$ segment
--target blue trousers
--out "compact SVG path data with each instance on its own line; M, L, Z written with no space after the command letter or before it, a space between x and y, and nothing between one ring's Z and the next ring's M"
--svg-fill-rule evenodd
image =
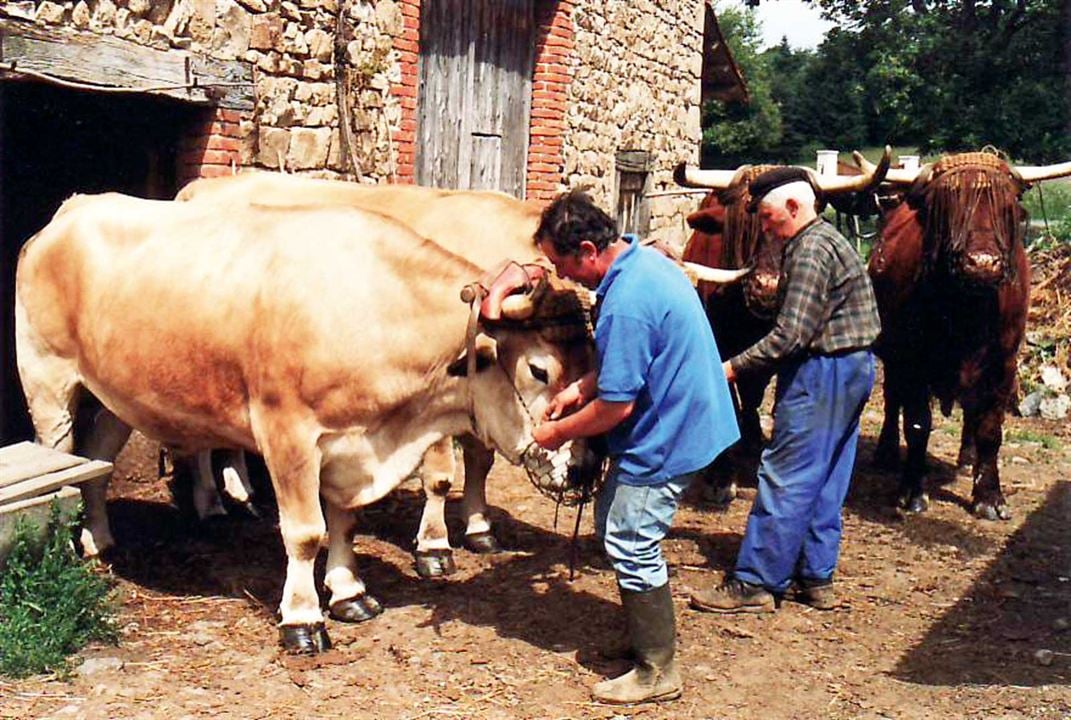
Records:
M819 582L831 579L837 565L842 528L841 509L850 484L859 433L859 419L874 383L874 361L870 351L860 351L840 356L815 356L794 363L778 372L772 440L763 453L758 471L758 489L736 564L735 575L745 582L761 585L774 592L784 592L795 577Z
M609 474L596 500L596 533L603 541L605 550L616 573L619 586L629 591L642 592L660 587L668 583L668 570L661 552L661 542L670 527L681 496L697 473L687 473L655 485L633 485L622 481L621 473L614 466Z

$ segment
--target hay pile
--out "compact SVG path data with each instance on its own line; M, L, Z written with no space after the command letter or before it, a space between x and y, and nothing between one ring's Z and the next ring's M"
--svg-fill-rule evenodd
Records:
M1043 385L1042 368L1049 366L1057 368L1065 378L1071 378L1071 244L1063 243L1047 249L1029 252L1032 269L1031 299L1027 325L1026 341L1021 353L1019 378L1024 390L1029 392Z

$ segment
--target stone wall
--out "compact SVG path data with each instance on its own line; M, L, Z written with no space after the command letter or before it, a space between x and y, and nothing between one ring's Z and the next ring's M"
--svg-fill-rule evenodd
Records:
M182 147L183 177L224 174L234 166L259 166L327 176L348 176L364 181L413 181L421 0L0 0L0 15L115 36L153 48L186 50L215 58L248 62L253 68L255 107L252 112L218 111ZM700 137L699 110L703 0L608 2L601 0L535 0L537 31L527 180L529 197L546 198L565 188L587 183L603 206L613 211L617 152L641 150L650 153L653 191L672 187L671 170L678 161L695 161ZM678 244L685 239L683 219L695 198L665 197L650 199L651 234Z
M563 185L590 185L597 200L607 209L613 209L616 176L615 155L618 150L639 150L649 152L653 174L650 191L673 189L672 168L681 161L697 162L700 137L700 90L703 0L638 0L627 2L577 1L574 14L576 58L565 116ZM653 236L681 247L689 235L683 219L699 202L689 195L650 198L650 231Z
M0 15L88 32L106 34L158 49L186 50L213 58L248 62L253 68L256 108L248 115L223 110L207 120L204 129L195 130L182 149L187 176L223 174L233 165L288 169L328 176L346 175L367 181L399 177L399 158L404 159L405 119L402 73L406 66L394 43L414 42L418 0L95 0L0 0ZM407 113L411 124L415 102L414 94ZM342 114L349 114L349 124L340 123ZM340 90L350 103L339 103ZM410 65L415 68L415 54L410 52ZM343 32L335 33L341 19Z

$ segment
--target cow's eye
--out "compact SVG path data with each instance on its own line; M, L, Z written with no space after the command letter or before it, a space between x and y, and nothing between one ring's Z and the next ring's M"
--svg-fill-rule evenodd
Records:
M549 384L549 375L547 370L534 363L529 363L529 369L532 375L536 380L545 384Z

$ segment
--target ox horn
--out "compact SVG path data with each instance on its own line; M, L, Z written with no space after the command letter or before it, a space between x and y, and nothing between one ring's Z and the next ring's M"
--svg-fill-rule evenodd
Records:
M738 170L723 170L701 169L681 162L676 166L673 173L674 181L682 187L705 188L723 190L731 186Z
M1028 184L1044 180L1071 175L1071 162L1043 166L1021 166L1017 165L1013 168L1019 175L1024 183Z
M924 172L928 174L932 168L932 164L927 164L914 171L909 171L893 168L888 169L884 178L886 182L902 185L911 185ZM870 162L857 151L853 151L852 155L857 166L864 172L872 172L877 166Z
M867 167L860 166L862 174L855 176L838 175L834 176L821 175L807 168L815 185L826 194L834 194L866 191L874 188L884 180L890 171L891 155L891 147L886 145L880 162L876 165L868 162Z
M736 281L742 278L751 272L752 268L745 268L732 270L720 268L715 268L692 262L685 261L681 264L691 273L694 274L697 280L719 284L728 284Z

